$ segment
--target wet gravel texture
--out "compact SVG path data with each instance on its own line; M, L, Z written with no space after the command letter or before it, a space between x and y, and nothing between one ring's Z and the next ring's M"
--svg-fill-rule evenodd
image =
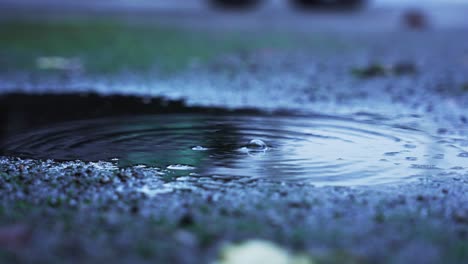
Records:
M309 254L320 263L465 263L468 259L468 164L456 172L427 171L418 181L400 185L387 185L367 187L319 187L298 183L235 178L187 176L167 183L156 168L137 167L118 169L111 163L41 161L2 157L0 161L0 235L3 229L17 230L12 239L5 240L0 236L0 262L19 263L89 262L116 261L123 263L205 263L216 259L219 248L227 242L258 238L274 241L288 249ZM188 105L236 108L255 107L265 110L283 109L331 114L363 112L392 118L403 115L421 115L421 120L416 125L433 133L451 135L467 141L468 73L468 49L465 30L412 31L356 34L336 33L338 48L327 54L319 50L305 50L298 52L263 50L227 55L208 65L196 66L174 76L160 79L125 75L110 80L94 77L53 78L32 82L28 74L3 74L0 82L1 92L63 92L63 86L68 91L91 91L103 94L126 94L184 99Z
M167 263L202 263L215 259L218 249L227 241L238 241L251 238L262 238L277 242L289 249L306 252L319 262L400 263L462 263L467 259L468 189L468 173L442 175L421 178L417 183L364 188L328 187L319 188L298 183L281 183L262 180L184 177L172 182L165 182L157 169L145 168L118 169L110 163L98 163L38 161L1 158L0 162L1 176L1 226L21 225L28 231L27 240L18 242L15 251L4 252L1 259L25 263L36 262L58 262L72 259L77 262L108 260L117 260L122 263L155 261Z

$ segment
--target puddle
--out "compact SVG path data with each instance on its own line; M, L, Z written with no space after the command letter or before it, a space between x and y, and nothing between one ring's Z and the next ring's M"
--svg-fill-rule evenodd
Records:
M106 118L64 122L28 130L22 133L10 132L3 136L1 151L5 155L42 159L98 161L110 161L121 167L146 165L160 168L169 179L191 175L228 179L249 178L264 178L281 181L289 180L306 182L318 185L366 185L401 182L418 178L423 173L445 172L457 168L467 169L468 163L466 148L467 142L459 139L441 138L410 127L380 119L368 119L364 121L358 116L261 116L205 113L195 114L180 113Z

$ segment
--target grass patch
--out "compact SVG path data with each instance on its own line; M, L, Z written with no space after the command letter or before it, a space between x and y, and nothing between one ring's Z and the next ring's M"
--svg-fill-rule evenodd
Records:
M323 35L305 36L297 34L273 32L238 31L192 30L154 24L138 24L124 23L113 20L101 20L96 19L83 21L78 20L30 22L3 22L0 26L0 34L2 38L0 45L0 71L15 70L38 71L38 62L43 58L47 58L41 63L64 63L59 58L79 59L87 73L111 73L123 70L140 71L146 71L154 67L164 72L173 72L185 67L195 61L203 63L221 54L237 52L246 52L260 48L277 49L290 49L300 47L313 47L321 49L335 49L341 47L340 43Z
M462 263L468 259L468 241L466 240L456 241L451 247L449 247L447 254L445 258L447 261L447 263Z
M62 23L55 22L25 23L27 22L8 23L0 27L0 33L3 39L0 45L0 49L4 59L10 67L29 70L36 68L36 60L40 57L51 57L80 58L86 70L92 72L111 72L126 69L145 70L158 63L165 69L175 69L186 63L196 55L203 57L207 57L211 51L202 45L202 40L178 30L153 26L131 26L120 23L96 21L92 22L79 22L67 21Z

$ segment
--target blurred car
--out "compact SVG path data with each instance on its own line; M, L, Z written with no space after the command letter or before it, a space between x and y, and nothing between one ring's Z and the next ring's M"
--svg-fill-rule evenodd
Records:
M364 5L367 0L283 0L288 1L295 7L301 9L345 9L343 10L351 9L355 9L360 7ZM213 6L217 8L232 9L245 9L254 8L261 4L269 0L208 0Z

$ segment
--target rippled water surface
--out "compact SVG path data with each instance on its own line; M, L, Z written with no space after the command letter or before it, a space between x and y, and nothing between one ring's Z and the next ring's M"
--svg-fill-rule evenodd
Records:
M2 146L3 154L8 155L44 159L97 161L102 160L116 162L118 166L146 165L161 168L169 178L188 175L233 178L266 178L278 180L297 180L319 185L362 185L398 182L413 179L435 171L447 172L466 169L468 162L466 150L466 141L436 137L417 129L376 119L366 119L356 115L343 117L314 115L305 117L224 115L190 114L169 114L165 115L144 116L77 121L48 126L8 136Z

